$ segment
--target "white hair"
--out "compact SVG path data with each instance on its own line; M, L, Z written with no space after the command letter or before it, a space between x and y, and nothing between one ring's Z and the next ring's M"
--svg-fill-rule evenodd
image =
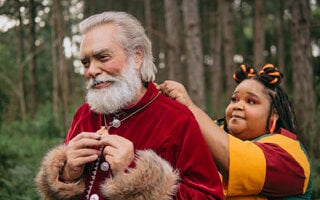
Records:
M146 34L144 29L140 22L133 16L124 12L108 11L102 13L93 15L83 20L79 25L80 32L82 35L100 25L106 24L110 23L115 25L119 29L119 34L115 36L116 39L124 49L129 57L133 55L138 50L142 50L143 56L143 61L140 70L141 79L146 82L155 80L155 75L157 71L153 59L151 43L149 39Z

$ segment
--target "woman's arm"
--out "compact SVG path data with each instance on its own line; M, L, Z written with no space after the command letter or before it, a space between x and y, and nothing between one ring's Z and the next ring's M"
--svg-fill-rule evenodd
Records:
M173 81L166 81L160 85L160 89L164 94L173 99L187 106L191 111L194 115L200 127L202 133L207 143L214 158L218 168L220 172L225 178L228 176L229 158L229 142L228 135L218 126L214 122L204 111L194 104L183 85L177 82Z

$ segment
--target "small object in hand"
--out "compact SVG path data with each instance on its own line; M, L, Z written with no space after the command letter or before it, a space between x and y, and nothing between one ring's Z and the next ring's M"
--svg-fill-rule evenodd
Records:
M97 132L99 134L103 135L104 134L108 135L108 131L107 131L106 127L102 126L101 127Z

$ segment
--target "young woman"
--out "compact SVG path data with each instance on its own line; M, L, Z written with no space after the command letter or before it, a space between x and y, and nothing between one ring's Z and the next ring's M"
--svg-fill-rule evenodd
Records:
M225 111L225 119L214 121L203 111L193 103L186 90L182 84L172 81L166 81L159 86L161 91L168 96L185 105L192 111L198 121L199 125L218 167L223 179L225 199L266 199L270 198L291 199L311 199L311 194L310 163L306 152L301 144L297 139L296 130L296 123L293 109L286 93L280 86L282 75L272 64L265 64L258 74L253 68L248 65L241 65L239 70L232 76L238 84L231 97L230 102Z

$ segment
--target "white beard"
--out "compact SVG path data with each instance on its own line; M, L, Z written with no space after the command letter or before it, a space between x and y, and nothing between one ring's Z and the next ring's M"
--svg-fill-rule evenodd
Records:
M142 82L137 70L136 71L136 66L133 59L129 58L127 68L119 75L115 77L108 75L102 75L92 78L87 81L87 92L86 99L91 109L95 112L99 113L108 114L113 113L118 111L122 108L131 104L137 92L142 85ZM112 82L110 86L102 89L94 89L92 86L95 81L110 81Z

